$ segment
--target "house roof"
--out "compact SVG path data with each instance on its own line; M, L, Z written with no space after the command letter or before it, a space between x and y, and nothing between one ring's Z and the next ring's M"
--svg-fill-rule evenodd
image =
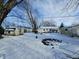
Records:
M69 26L65 28L69 28L78 27L79 25L79 24L71 26Z
M4 30L6 31L14 31L16 29L9 28L7 29Z
M42 28L50 28L57 29L59 27L39 27Z

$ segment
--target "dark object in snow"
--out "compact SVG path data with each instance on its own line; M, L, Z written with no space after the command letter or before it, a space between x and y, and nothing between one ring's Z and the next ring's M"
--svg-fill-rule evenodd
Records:
M42 42L43 44L48 46L49 45L53 46L53 42L57 42L62 43L62 40L53 39L49 38L46 38L42 40Z
M49 38L47 39L43 39L42 42L44 45L49 45L49 42L47 42L52 40Z
M4 29L1 25L0 27L0 38L4 38L2 36L3 33L4 35Z
M36 40L38 37L39 36L36 36Z
M54 49L54 47L51 48Z

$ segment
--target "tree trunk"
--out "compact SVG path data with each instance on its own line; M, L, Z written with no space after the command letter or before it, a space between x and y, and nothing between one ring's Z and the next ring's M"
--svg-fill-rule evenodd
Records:
M0 4L4 3L3 2L3 0L0 0Z
M14 7L18 4L22 2L24 0L20 0L20 1L16 3L16 0L8 0L8 1L4 6L3 0L0 0L0 4L1 8L0 13L0 37L4 32L4 30L2 26L1 25L4 20L7 16L8 14L12 9Z
M33 24L32 32L37 33L38 33L37 28L37 24L35 19L34 18L32 22Z
M37 33L38 33L36 26L36 24L33 29L32 27L32 32Z
M28 1L27 2L27 14L29 18L30 22L30 24L32 27L32 32L34 33L38 33L37 28L37 24L35 18L34 18L31 10L33 9L30 9L30 5Z
M11 11L14 6L16 2L16 0L9 0L4 6L1 12L0 13L0 25L1 25L3 21L7 16L10 11Z
M0 13L3 7L3 2L4 1L0 0Z
M4 30L2 26L1 25L3 21L7 16L10 11L11 11L14 6L16 2L16 0L9 0L2 8L1 6L0 14L0 37L3 37L1 35L4 34ZM3 4L1 0L0 1L2 7Z
M36 34L37 33L38 33L37 29L33 28L35 29L32 29L32 32Z

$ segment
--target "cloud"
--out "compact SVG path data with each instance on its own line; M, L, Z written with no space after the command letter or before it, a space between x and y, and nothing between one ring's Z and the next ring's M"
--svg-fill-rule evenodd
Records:
M57 22L57 25L61 24L61 22L64 22L66 25L71 25L72 24L72 22L76 22L76 21L79 21L79 17L75 17L74 15L79 15L79 7L77 8L76 9L72 8L73 6L76 6L74 5L75 1L77 1L77 0L73 0L72 3L69 9L69 8L66 6L68 2L71 0L29 0L32 7L31 11L32 10L33 15L35 15L37 19L38 18L38 21L41 22L41 20L46 19L46 20L50 20L51 19L51 20L53 20ZM27 17L25 16L25 10L24 9L23 10L21 9L21 11L19 11L19 9L17 7L13 9L16 10L16 12L17 12L22 15L22 18L24 17L24 19L26 19ZM61 17L61 16L72 16L72 17ZM11 11L10 15L13 14L13 10ZM22 4L19 7L22 7ZM17 17L15 20L18 19ZM11 20L8 20L8 21L11 21ZM56 17L58 17L57 19ZM14 19L13 17L12 19ZM48 19L49 17L50 19ZM14 20L12 20L14 22ZM26 23L28 23L27 21ZM23 20L23 19L20 19ZM18 22L18 21L15 21ZM26 1L26 0L25 0ZM9 19L9 18L8 18ZM46 18L47 18L47 19ZM24 20L25 21L25 20Z
M32 0L32 4L33 2L32 7L33 5L34 9L38 11L38 14L41 14L37 17L40 18L40 16L42 20L44 18L45 20L45 17L52 17L52 21L53 20L56 20L57 23L59 23L63 22L68 25L73 24L71 23L75 20L76 21L78 21L78 17L73 16L75 15L79 15L79 7L78 9L74 9L75 7L76 5L75 4L77 0L73 0L72 3L69 8L66 6L67 4L70 0L36 0L34 1ZM61 17L59 16L71 16L69 17ZM54 17L59 17L61 18L57 18L53 18ZM62 21L59 20L61 19ZM69 4L70 4L70 3L69 2ZM74 8L73 7L74 5ZM68 8L68 9L67 10L67 8Z

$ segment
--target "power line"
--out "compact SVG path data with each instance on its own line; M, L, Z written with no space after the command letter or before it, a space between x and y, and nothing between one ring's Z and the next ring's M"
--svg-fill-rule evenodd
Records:
M68 0L65 6L63 6L65 7L61 9L62 13L67 12L69 8L72 3L73 0Z
M69 0L66 5L61 11L63 12L61 13L67 12L71 9L74 9L71 11L74 11L78 8L79 4L79 0Z
M69 16L62 16L50 17L40 17L43 18L64 18L75 17L79 17L79 15L71 15Z

